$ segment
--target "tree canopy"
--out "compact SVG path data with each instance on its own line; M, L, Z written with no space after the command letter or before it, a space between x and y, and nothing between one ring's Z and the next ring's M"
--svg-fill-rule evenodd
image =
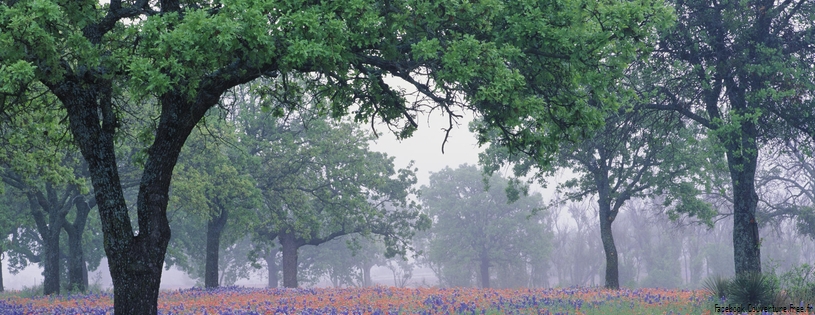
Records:
M214 107L229 88L258 78L306 74L313 84L311 89L330 98L332 113L338 117L352 112L356 122L384 121L404 138L417 128L416 116L432 107L450 116L451 126L461 110L474 110L490 124L501 127L506 143L540 158L552 150L562 134L599 124L602 111L593 111L581 96L587 93L603 94L603 87L619 74L656 23L664 23L667 11L660 1L615 2L557 1L522 1L509 4L499 1L384 1L366 0L317 2L260 0L211 1L145 0L129 1L113 0L105 4L94 1L14 0L0 4L0 42L5 47L0 54L3 113L16 111L39 83L60 101L68 116L67 125L88 166L98 206L113 283L116 314L155 314L161 267L171 234L166 212L172 172L187 137L209 108ZM131 223L120 180L114 143L128 103L159 108L147 151L136 203L137 227ZM404 92L383 82L388 74L410 83L426 101L409 102ZM550 87L549 93L536 93L532 88ZM560 91L580 91L573 87L585 88L583 93L556 93Z
M431 175L430 184L422 187L421 200L433 220L433 227L426 236L428 259L441 282L449 286L470 286L474 280L483 288L489 288L495 282L500 286L512 286L534 282L528 269L539 270L550 248L550 228L542 218L532 214L544 207L542 197L538 194L526 196L509 204L505 192L507 180L495 175L485 181L479 169L472 165L462 165L456 169L446 168Z

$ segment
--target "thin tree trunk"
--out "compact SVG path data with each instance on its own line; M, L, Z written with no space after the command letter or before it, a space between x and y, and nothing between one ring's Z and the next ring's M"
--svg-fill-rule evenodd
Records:
M608 205L600 207L600 221L601 239L603 244L606 260L605 287L611 289L619 289L619 284L618 255L613 236L612 227L613 217L609 215L610 211Z
M2 261L2 257L6 256L4 255L0 255L0 292L4 292L4 282L2 272L3 268ZM5 248L3 248L3 252L1 253L0 254L5 254Z
M205 288L217 288L219 285L218 281L219 265L219 250L220 238L227 221L228 213L223 207L220 207L221 212L214 216L210 216L207 223L206 248L205 271Z
M264 258L267 264L268 277L267 278L268 282L267 284L267 288L277 288L279 282L278 273L279 269L276 260L277 249L272 247Z
M612 211L611 202L611 188L609 178L607 165L604 158L605 154L605 150L598 150L600 153L600 161L598 161L599 169L595 176L595 183L597 187L600 224L601 239L603 246L606 260L605 283L605 287L611 289L619 289L619 269L618 254L613 236L612 224L616 217L619 204ZM622 203L618 199L616 203Z
M288 231L279 235L279 238L282 249L283 286L287 288L298 288L297 274L298 246L297 241L293 232Z
M76 210L76 217L73 224L66 222L63 223L63 228L66 232L68 236L69 249L68 268L68 279L70 289L81 292L86 292L88 285L87 272L87 268L82 245L82 236L90 209L90 207L81 195L73 199Z

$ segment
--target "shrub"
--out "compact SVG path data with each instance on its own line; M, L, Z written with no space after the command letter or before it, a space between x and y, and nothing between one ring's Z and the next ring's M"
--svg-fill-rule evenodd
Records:
M790 303L797 305L803 303L803 305L811 304L815 304L815 267L806 264L795 267L780 276L781 287L785 290Z
M772 276L760 273L744 273L736 276L729 285L726 294L729 301L737 305L745 307L749 305L756 306L763 306L772 305L776 297L777 283Z
M720 300L726 299L727 295L727 291L730 284L730 280L720 275L716 275L708 278L704 281L703 287L713 295Z

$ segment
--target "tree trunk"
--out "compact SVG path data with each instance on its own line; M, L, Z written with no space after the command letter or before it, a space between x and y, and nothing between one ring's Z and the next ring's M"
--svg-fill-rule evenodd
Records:
M613 236L612 229L613 216L610 213L609 205L600 205L600 221L601 239L603 244L606 260L605 287L611 289L619 289L618 253L617 252Z
M0 292L4 292L4 282L2 272L3 268L2 261L2 257L6 256L4 255L0 255ZM5 247L4 250L1 254L5 254Z
M487 253L483 253L480 258L480 280L482 288L490 288L490 277L489 270L490 260Z
M43 295L59 294L61 285L60 282L60 273L61 267L59 234L55 233L48 233L47 237L43 237L43 250L44 254L43 267L43 274L44 278L43 285Z
M734 221L733 234L735 274L752 273L761 273L760 248L760 241L755 213L757 208L758 198L755 188L755 175L757 164L757 147L755 143L755 137L742 136L740 145L729 145L727 153L728 164L733 187L734 207L733 217ZM744 123L742 129L748 129L752 124Z
M157 301L164 257L171 233L166 213L171 176L183 144L208 107L203 104L190 104L185 95L179 96L168 93L159 98L162 110L154 141L148 150L137 199L138 231L133 231L119 176L114 144L114 136L119 125L112 100L112 86L111 81L87 82L68 73L66 79L55 85L49 85L49 89L60 99L68 114L71 132L83 156L88 164L103 230L105 248L114 289L114 313L118 315L137 314L157 315ZM216 103L217 97L197 99L201 102Z
M282 250L283 287L288 288L298 288L297 274L298 260L297 254L298 248L297 240L293 231L287 231L287 232L279 234L279 238Z
M277 249L272 247L264 258L267 264L268 278L267 288L277 288L279 282L278 273L279 269L276 260Z
M364 287L368 287L372 286L371 272L372 264L364 263L362 268L363 274L363 285Z
M73 223L63 222L63 228L66 232L68 236L69 249L68 268L68 276L69 286L72 291L86 292L88 286L87 269L82 246L82 236L90 209L90 207L81 195L73 199L76 210L76 217Z
M31 213L34 218L37 230L42 240L43 260L43 295L60 294L60 272L61 268L60 249L60 240L61 224L62 220L58 220L56 211L40 193L31 192L27 194L30 206ZM46 222L45 213L48 213L48 221Z
M220 213L209 217L207 224L206 247L205 272L205 288L217 288L219 285L218 281L219 265L219 250L220 238L227 221L228 213L223 207L220 207Z
M617 213L622 201L618 199L614 209L612 209L611 202L611 187L609 178L608 161L605 157L605 150L598 150L600 153L600 160L598 160L599 169L595 176L595 182L598 194L598 201L600 224L601 239L603 246L606 260L605 287L611 289L619 289L619 269L618 254L613 236L612 224L616 217Z

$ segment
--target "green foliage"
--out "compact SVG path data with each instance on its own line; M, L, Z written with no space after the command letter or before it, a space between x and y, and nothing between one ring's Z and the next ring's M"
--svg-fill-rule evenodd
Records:
M727 297L728 291L731 284L731 280L727 278L720 275L716 275L709 277L704 281L703 288L708 291L712 295L720 300L725 300Z
M505 191L507 180L495 175L488 178L489 187L485 187L482 174L476 166L462 165L456 169L446 168L431 175L429 186L423 186L420 198L423 205L433 219L433 227L423 236L425 245L424 251L428 261L443 284L447 286L474 286L481 259L487 259L493 268L491 272L500 275L494 283L498 286L513 287L529 285L535 275L529 275L529 267L546 260L551 249L551 231L541 213L533 217L532 213L542 207L541 195L537 194L523 197L512 203L508 203Z
M728 287L726 294L728 301L736 305L740 305L746 309L748 305L757 306L767 306L772 305L775 300L778 289L778 284L771 275L759 273L744 273L737 274Z
M395 129L397 136L408 137L417 126L417 115L429 107L442 109L453 119L461 109L475 109L490 124L504 130L502 141L543 161L555 149L560 140L601 124L601 111L590 107L584 96L591 94L603 98L609 82L618 76L653 31L655 25L665 23L669 12L660 1L614 2L589 2L578 0L501 2L419 1L415 0L385 1L366 0L309 2L261 0L211 1L111 1L108 5L93 1L20 0L0 3L0 64L2 89L19 91L37 81L48 87L48 93L58 97L70 118L59 123L69 125L75 140L93 169L95 187L109 189L109 200L100 200L107 249L130 253L133 248L151 249L167 240L136 237L122 192L112 171L118 168L112 145L121 122L122 100L157 99L160 110L155 138L146 154L143 186L162 196L169 190L169 173L188 130L232 87L263 77L303 76L310 80L309 92L330 96L332 115L343 116L353 111L355 123L381 120ZM164 198L141 198L137 214L159 217L137 217L141 229L161 232L166 208ZM137 304L149 302L146 312L154 311L154 290L137 286L124 291L134 295L117 295L117 313L135 309ZM297 210L269 221L276 224L287 220L295 230L312 232L318 220ZM294 193L269 207L300 207L298 201L331 197L327 189L312 194ZM405 91L385 84L384 78L392 74L417 88L422 99L411 104ZM116 269L122 282L137 279L126 268ZM160 258L148 256L165 251L161 247L136 261ZM384 239L393 250L396 237ZM146 111L146 101L132 111ZM353 206L363 206L365 198L359 197ZM356 192L347 184L347 197ZM414 45L434 40L439 44ZM347 215L358 220L365 215ZM324 223L339 225L339 219Z
M808 264L804 264L794 267L790 270L780 275L779 278L781 287L785 292L791 303L795 305L802 303L805 305L811 304L815 305L815 267Z
M259 100L257 96L244 90L236 92L242 95L241 111L235 120L243 134L240 143L249 154L263 199L262 206L256 211L256 220L250 224L260 241L270 242L281 233L294 232L298 245L317 245L343 235L358 233L363 239L378 234L384 243L383 254L389 257L396 255L403 256L411 249L410 241L416 230L427 229L430 221L410 197L416 190L412 187L416 182L415 169L396 169L393 165L394 158L383 153L369 151L369 141L373 138L353 123L343 120L326 119L318 105L313 104L320 101L312 95L300 95L298 99L278 100L270 104ZM301 112L278 119L275 112L262 109L282 106L297 106ZM302 82L287 82L285 77L271 84L307 84Z
M203 280L206 248L207 222L228 211L227 222L220 238L219 263L221 279L229 271L233 274L224 285L231 285L239 278L248 277L248 267L247 256L249 248L247 227L255 221L256 210L261 204L261 194L251 173L252 169L246 156L246 150L237 139L236 128L232 122L222 120L211 113L209 118L189 137L179 159L172 185L172 194L168 208L171 209L170 217L173 234L166 259L166 268L176 265L193 278Z

